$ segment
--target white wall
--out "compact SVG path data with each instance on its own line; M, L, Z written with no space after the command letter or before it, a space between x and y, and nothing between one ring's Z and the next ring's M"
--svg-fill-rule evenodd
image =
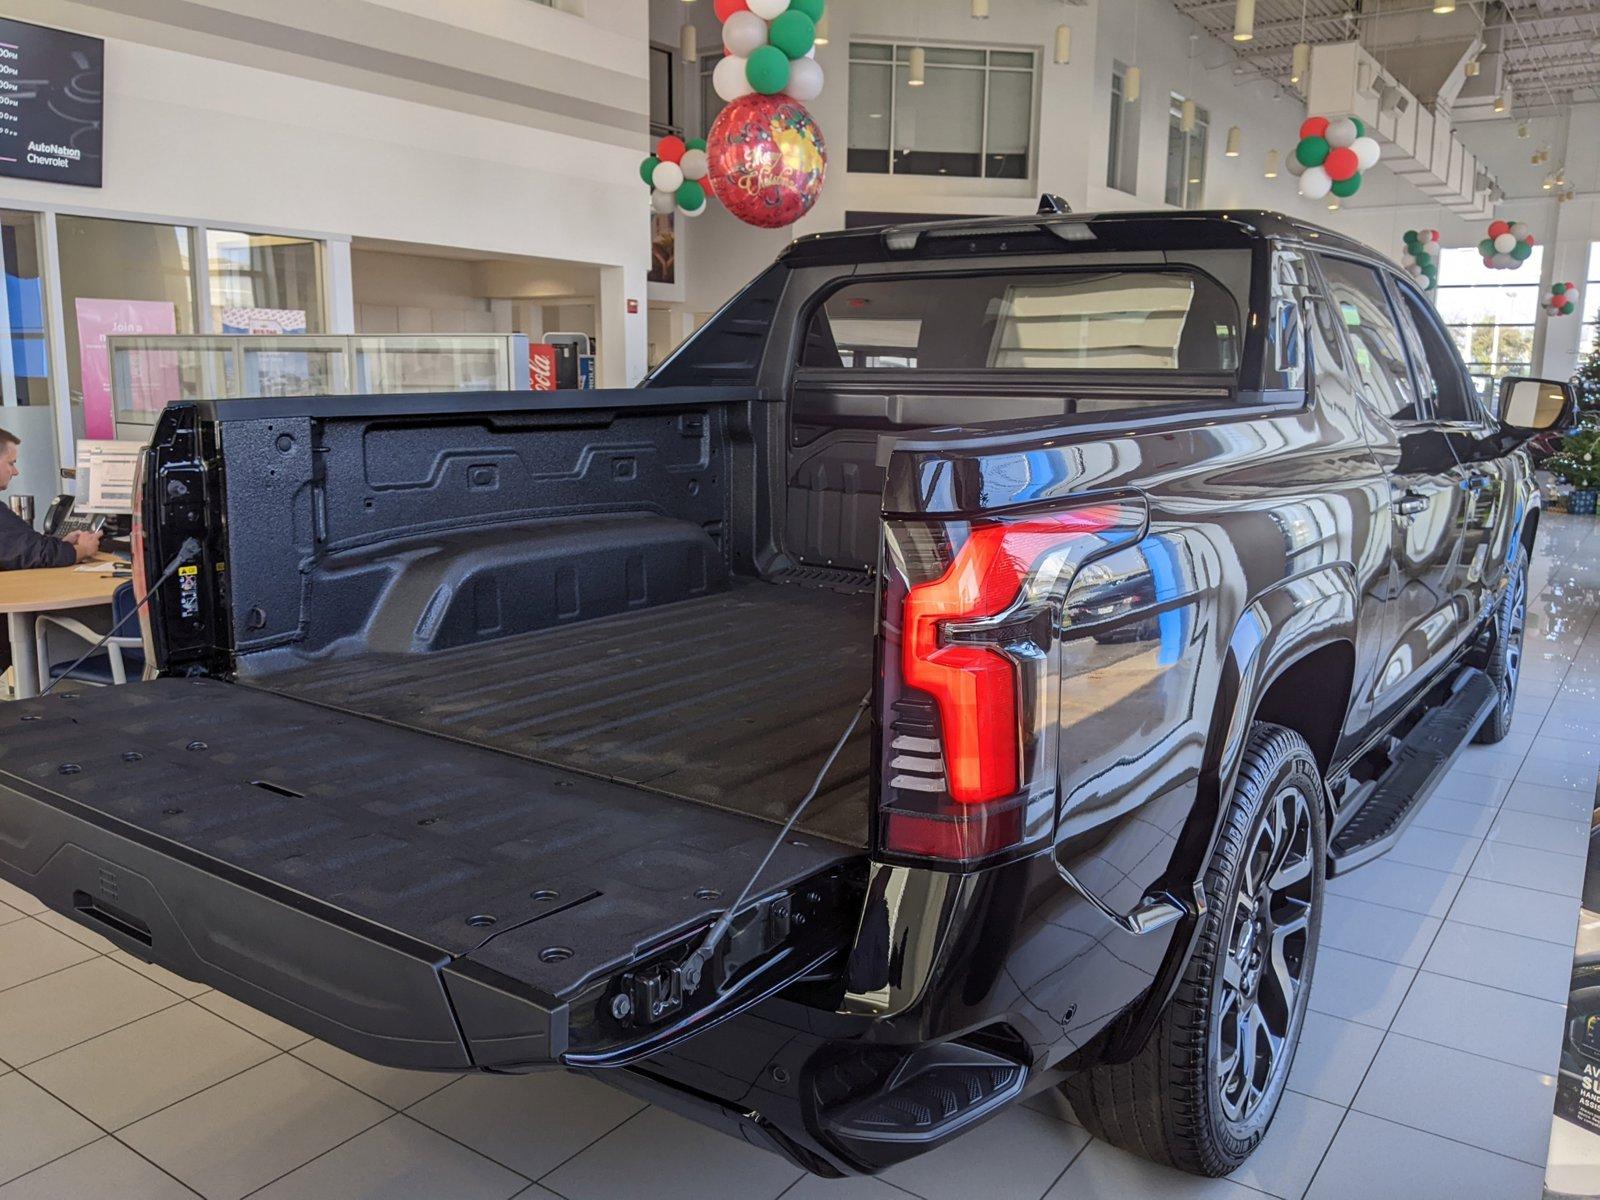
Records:
M0 183L0 204L80 206L93 211L203 221L226 227L378 238L597 264L620 272L620 294L643 301L649 260L648 223L640 220L636 148L510 119L498 119L388 94L111 36L106 47L105 186L97 191L10 179ZM594 6L608 17L590 39L569 38L575 49L644 80L646 72L645 0L610 0ZM46 21L102 36L114 29L159 39L166 27L126 29L123 19L65 0L17 0L7 14ZM646 321L619 308L601 372L606 383L636 381L645 369ZM586 26L582 19L512 0L492 0L509 12L526 9L569 30ZM443 12L441 5L412 0L403 6ZM644 89L622 100L643 105ZM323 0L322 9L338 9L344 1ZM193 35L172 29L175 42Z
M497 328L490 301L480 290L480 273L472 261L358 249L352 251L352 277L357 332L368 334L512 333L511 328Z

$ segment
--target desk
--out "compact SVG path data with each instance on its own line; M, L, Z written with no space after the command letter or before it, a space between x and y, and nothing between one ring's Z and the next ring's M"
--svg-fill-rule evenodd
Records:
M40 613L108 605L117 587L132 577L126 573L113 577L114 558L102 555L91 561L104 563L105 572L83 572L71 567L10 571L0 571L0 612L6 615L7 633L11 645L17 699L31 698L39 693L39 679L34 640L34 617Z

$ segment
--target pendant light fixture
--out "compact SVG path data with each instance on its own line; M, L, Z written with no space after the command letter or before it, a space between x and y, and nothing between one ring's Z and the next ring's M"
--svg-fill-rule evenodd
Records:
M1241 131L1239 126L1231 126L1228 132L1225 145L1225 157L1235 158L1240 156L1241 148Z
M1433 13L1443 15L1455 12L1457 7L1456 0L1433 0L1432 9Z
M1505 92L1502 92L1495 97L1492 111L1497 114L1506 112L1508 106L1508 101Z
M1294 84L1301 84L1305 79L1309 70L1309 61L1311 48L1308 43L1301 42L1294 45L1292 52L1290 81Z
M1070 26L1063 24L1057 27L1055 42L1055 51L1054 62L1059 65L1065 65L1070 64L1072 31Z
M828 34L829 18L829 13L825 10L815 24L816 32L814 42L816 46L827 45L829 40Z
M1255 0L1236 0L1233 40L1237 42L1247 42L1254 39Z
M1478 77L1481 71L1481 66L1478 59L1475 57L1466 62L1464 66L1464 73L1466 77L1471 78Z
M974 20L985 20L989 18L990 14L990 4L989 0L971 0L971 15Z
M910 50L908 78L907 82L909 87L924 87L926 82L926 50L920 46L915 46Z
M1269 150L1266 157L1265 178L1273 179L1278 178L1280 162L1280 153L1276 150Z
M683 62L699 62L698 33L696 26L691 22L685 22L680 31L680 56Z
M1141 69L1135 65L1127 68L1124 79L1124 99L1126 103L1134 103L1139 100L1141 87Z
M1185 133L1192 133L1196 127L1197 117L1197 107L1193 99L1185 99L1182 103L1180 111L1180 130Z
M1517 130L1517 135L1519 139L1527 139L1530 135L1530 128L1528 122L1525 120L1519 123Z

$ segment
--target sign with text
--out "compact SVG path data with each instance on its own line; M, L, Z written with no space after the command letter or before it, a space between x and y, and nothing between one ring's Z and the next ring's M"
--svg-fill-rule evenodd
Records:
M111 335L176 334L176 307L169 301L76 298L75 305L85 436L94 439L113 439L115 432L112 364L106 339ZM167 350L139 357L131 363L131 376L127 382L127 394L116 398L127 410L158 411L168 402L182 398L177 354Z
M0 17L0 176L93 187L102 186L104 44L103 40Z

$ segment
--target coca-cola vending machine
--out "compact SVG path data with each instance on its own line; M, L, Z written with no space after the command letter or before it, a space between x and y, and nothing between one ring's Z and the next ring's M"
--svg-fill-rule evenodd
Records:
M582 369L582 360L591 357L590 337L582 333L553 333L546 336L544 341L529 344L529 377L531 390L544 391L567 390L594 386L592 372L586 374Z

